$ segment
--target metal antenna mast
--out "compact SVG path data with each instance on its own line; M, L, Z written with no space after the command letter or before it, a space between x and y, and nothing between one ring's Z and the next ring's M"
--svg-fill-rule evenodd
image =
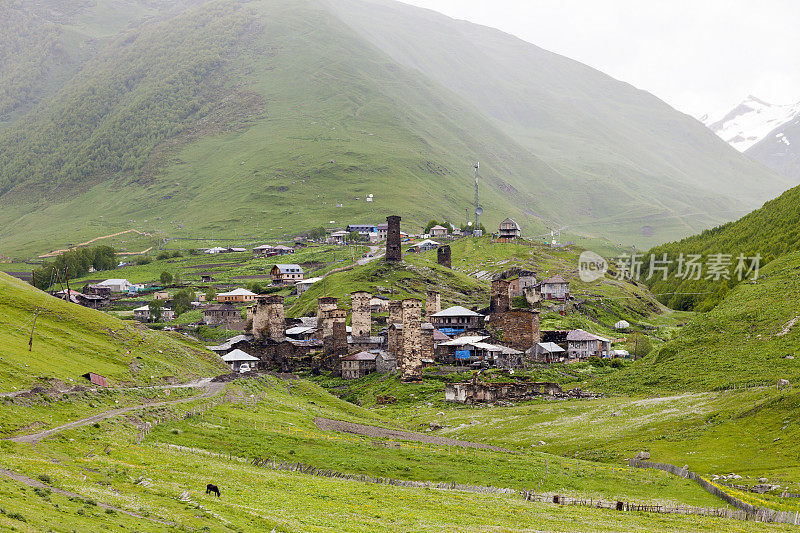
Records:
M474 230L478 230L479 211L480 207L479 204L478 181L479 173L478 175L479 163L475 163L474 167L475 173L475 184L474 213L475 218L474 223Z

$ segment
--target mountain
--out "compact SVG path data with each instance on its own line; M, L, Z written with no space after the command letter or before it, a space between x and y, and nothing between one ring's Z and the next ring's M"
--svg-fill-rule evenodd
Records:
M739 151L744 152L766 139L771 132L797 118L800 113L800 102L793 105L774 105L763 101L754 96L750 95L718 121L704 116L701 120L715 133L721 138Z
M770 104L750 95L745 100L719 120L714 121L703 116L703 122L716 134L735 148L789 178L800 181L800 152L797 147L800 143L800 102L790 105L778 105Z
M413 228L434 217L460 222L473 199L472 163L481 161L480 194L487 228L514 216L529 236L542 232L546 224L570 225L571 232L647 246L695 232L741 215L788 187L790 182L735 152L699 124L650 95L585 66L497 31L394 2L254 0L179 1L115 0L72 2L45 0L32 13L20 1L5 4L0 34L9 37L13 20L23 20L36 31L17 31L0 64L0 83L6 96L0 126L0 252L9 257L40 252L132 228L165 237L264 238L297 233L322 224L379 221L395 211ZM27 76L29 64L44 65L41 72Z

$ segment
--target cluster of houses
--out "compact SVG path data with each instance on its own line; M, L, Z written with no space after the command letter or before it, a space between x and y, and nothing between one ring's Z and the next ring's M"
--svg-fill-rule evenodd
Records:
M243 334L211 348L225 358L233 370L246 363L251 368L260 366L286 371L307 367L329 370L346 379L360 378L370 373L399 371L405 381L419 380L422 367L434 365L479 368L492 367L518 370L529 364L548 364L585 360L591 357L606 358L623 355L611 349L611 340L580 329L569 331L540 331L538 309L511 307L511 282L502 279L493 281L489 309L470 309L457 305L442 309L440 293L429 290L424 302L418 299L390 300L361 291L351 294L350 326L346 325L348 313L339 307L337 298L319 297L317 316L291 319L285 317L282 297L273 295L253 295L254 304L248 307ZM242 320L238 308L228 304L204 309L205 322ZM389 317L374 319L373 314L387 313Z

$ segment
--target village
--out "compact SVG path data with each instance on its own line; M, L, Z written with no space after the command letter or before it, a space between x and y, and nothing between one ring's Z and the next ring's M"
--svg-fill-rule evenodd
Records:
M134 319L153 328L176 329L188 335L209 327L232 334L219 343L208 345L234 373L245 374L267 371L328 373L346 380L360 379L372 373L397 373L404 383L420 382L423 370L434 367L442 372L464 372L494 369L514 373L533 367L630 358L625 349L612 349L613 340L580 328L548 330L540 328L540 309L544 303L564 315L568 304L576 299L570 292L570 282L558 273L539 279L535 271L520 269L495 275L490 283L488 306L443 305L439 288L429 285L423 298L394 299L362 290L352 290L344 301L328 295L317 296L314 316L288 317L285 309L286 291L298 298L325 277L308 277L300 264L275 262L269 269L270 284L254 291L240 286L216 293L193 292L191 301L175 304L181 296L161 285L132 283L126 279L113 278L86 284L82 292L67 288L52 293L56 296L91 308L104 309L114 302L152 300L131 310ZM404 255L435 251L436 262L443 268L452 269L451 246L431 239L465 238L464 234L450 235L451 229L436 224L425 234L411 236L400 230L401 216L388 216L385 225L349 225L345 230L329 232L323 239L326 243L343 245L347 239L363 239L371 245L361 262L382 261L388 265L401 263ZM489 402L505 398L524 399L542 394L557 397L580 397L580 390L565 392L555 383L531 383L501 387L473 380L446 385L445 398L462 403ZM308 244L297 242L294 247L283 245L260 245L248 250L258 259L286 258ZM499 245L521 241L519 225L510 218L503 221L491 241ZM177 305L187 306L203 318L195 323L173 324ZM213 247L203 251L210 255L246 253L246 248ZM200 273L200 283L210 284L215 281L213 272ZM630 324L621 320L613 327L623 335Z

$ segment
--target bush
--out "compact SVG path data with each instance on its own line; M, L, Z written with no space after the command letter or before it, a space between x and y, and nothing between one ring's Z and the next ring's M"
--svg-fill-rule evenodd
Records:
M152 262L152 259L148 256L139 256L136 260L136 264L141 266L142 265L146 265Z
M47 484L51 484L51 477L47 474L40 474L38 477L39 480L43 483Z
M168 259L171 257L169 252L165 251L161 251L156 257L157 260L163 260Z
M615 369L623 368L625 366L623 361L621 360L623 359L613 359L611 362L611 367Z

